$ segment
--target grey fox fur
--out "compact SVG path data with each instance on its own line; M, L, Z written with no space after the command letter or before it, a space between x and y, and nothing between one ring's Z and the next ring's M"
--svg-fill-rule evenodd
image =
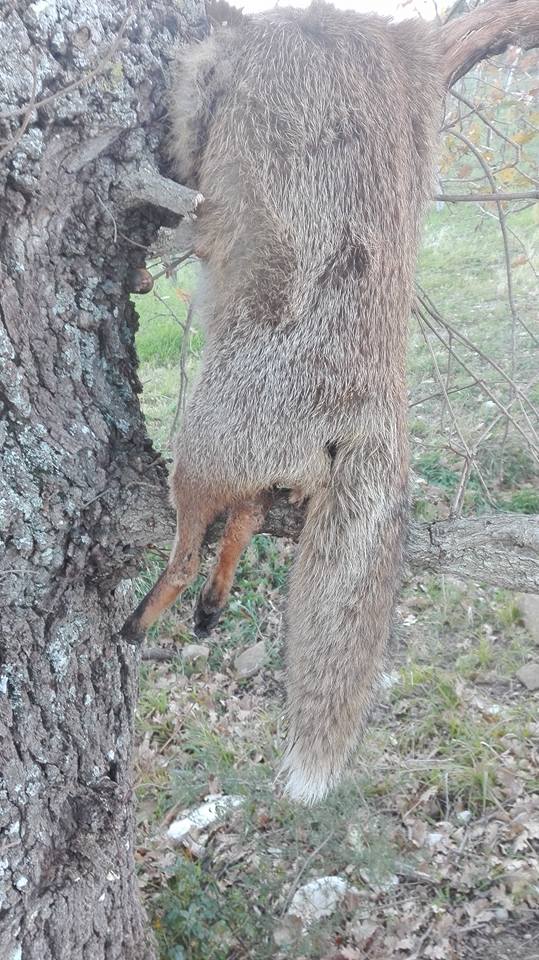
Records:
M195 250L204 262L202 306L206 340L202 364L176 444L170 491L178 512L178 531L167 570L124 627L125 636L135 640L196 575L205 529L217 514L227 512L228 521L216 569L198 601L197 624L201 630L213 625L225 601L240 552L262 521L270 489L283 486L308 499L308 510L290 580L287 616L287 690L289 733L283 765L290 797L315 802L336 784L356 744L371 707L392 623L408 517L406 344L420 216L432 186L431 171L434 137L443 104L436 29L418 20L394 24L377 16L343 12L319 1L306 10L280 9L219 28L207 39L181 50L173 84L171 150L178 179L200 191L205 199L195 225Z

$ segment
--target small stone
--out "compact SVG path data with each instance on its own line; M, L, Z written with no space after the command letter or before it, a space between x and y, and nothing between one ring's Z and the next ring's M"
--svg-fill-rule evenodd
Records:
M427 833L425 838L427 847L432 849L439 846L442 842L446 839L444 834L439 832L434 831Z
M252 676L260 670L266 658L266 650L264 641L261 641L246 649L235 658L234 665L235 669L238 675L244 678Z
M308 882L295 893L287 913L300 918L304 927L324 917L331 915L343 900L348 893L358 894L358 891L345 878L336 876L326 876Z
M208 646L203 644L189 644L181 649L181 656L184 662L193 666L200 671L204 671L209 656L210 650Z
M472 818L472 812L466 808L465 810L459 811L456 816L457 821L462 824L468 824Z
M531 662L526 664L517 671L516 676L521 683L530 691L534 691L539 689L539 663L535 662Z
M168 838L176 842L184 843L193 831L203 831L217 822L225 818L231 810L240 806L245 802L245 798L241 796L226 795L222 796L211 795L205 803L189 812L185 817L171 823L167 831Z
M536 643L539 643L539 595L529 594L522 594L517 599L518 607L520 610L525 626Z
M380 686L385 689L390 689L395 685L400 683L400 675L397 673L390 673L392 674L383 673L380 678Z

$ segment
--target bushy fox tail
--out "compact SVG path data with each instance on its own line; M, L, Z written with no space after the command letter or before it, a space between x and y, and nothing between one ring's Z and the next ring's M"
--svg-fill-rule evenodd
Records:
M358 740L374 698L390 631L399 579L407 517L406 450L399 444L385 445L372 441L350 451L337 451L330 487L311 498L290 582L288 612L287 685L289 736L282 768L287 774L287 791L290 797L309 804L320 800L337 782Z

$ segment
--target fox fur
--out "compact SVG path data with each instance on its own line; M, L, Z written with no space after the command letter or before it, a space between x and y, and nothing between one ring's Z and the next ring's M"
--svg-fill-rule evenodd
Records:
M203 288L199 300L207 338L202 363L176 444L170 491L178 510L178 533L167 572L125 626L128 638L144 630L163 606L195 576L204 530L218 512L229 511L229 529L219 565L228 549L233 563L263 514L265 493L275 487L289 488L309 502L291 576L286 617L288 740L283 763L290 797L309 803L319 800L337 783L368 719L392 625L408 517L406 338L421 215L432 186L433 145L443 97L435 28L418 20L396 24L377 16L341 11L318 1L306 10L281 8L215 29L209 38L181 50L173 83L170 144L177 179L199 190L205 198L195 224L194 248L203 261ZM231 581L230 571L207 586L198 607L201 621L215 609Z

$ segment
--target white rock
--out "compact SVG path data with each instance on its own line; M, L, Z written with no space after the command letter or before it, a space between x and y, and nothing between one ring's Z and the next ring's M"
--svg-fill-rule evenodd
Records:
M380 686L386 689L390 689L394 686L400 682L400 677L398 673L390 673L392 674L383 673L380 678Z
M525 624L528 630L535 642L539 643L539 595L523 594L518 599L518 604Z
M472 819L472 812L466 809L461 811L457 813L456 818L459 823L466 824Z
M522 667L517 671L516 675L520 682L530 691L534 691L539 689L539 663L529 662Z
M435 831L427 833L426 838L426 845L431 848L437 847L438 845L446 839L445 835L439 832L433 832Z
M245 650L237 656L234 662L234 666L236 671L240 677L249 677L258 672L262 666L266 658L266 650L264 641L260 641Z
M300 918L305 927L317 920L332 914L348 893L358 893L357 889L351 886L345 878L332 876L326 876L311 881L304 885L295 893L287 913Z
M210 795L205 803L189 812L186 817L172 822L167 831L168 837L176 842L182 842L193 830L202 831L206 829L214 823L225 818L231 810L240 806L245 802L245 798L241 796L234 796Z

